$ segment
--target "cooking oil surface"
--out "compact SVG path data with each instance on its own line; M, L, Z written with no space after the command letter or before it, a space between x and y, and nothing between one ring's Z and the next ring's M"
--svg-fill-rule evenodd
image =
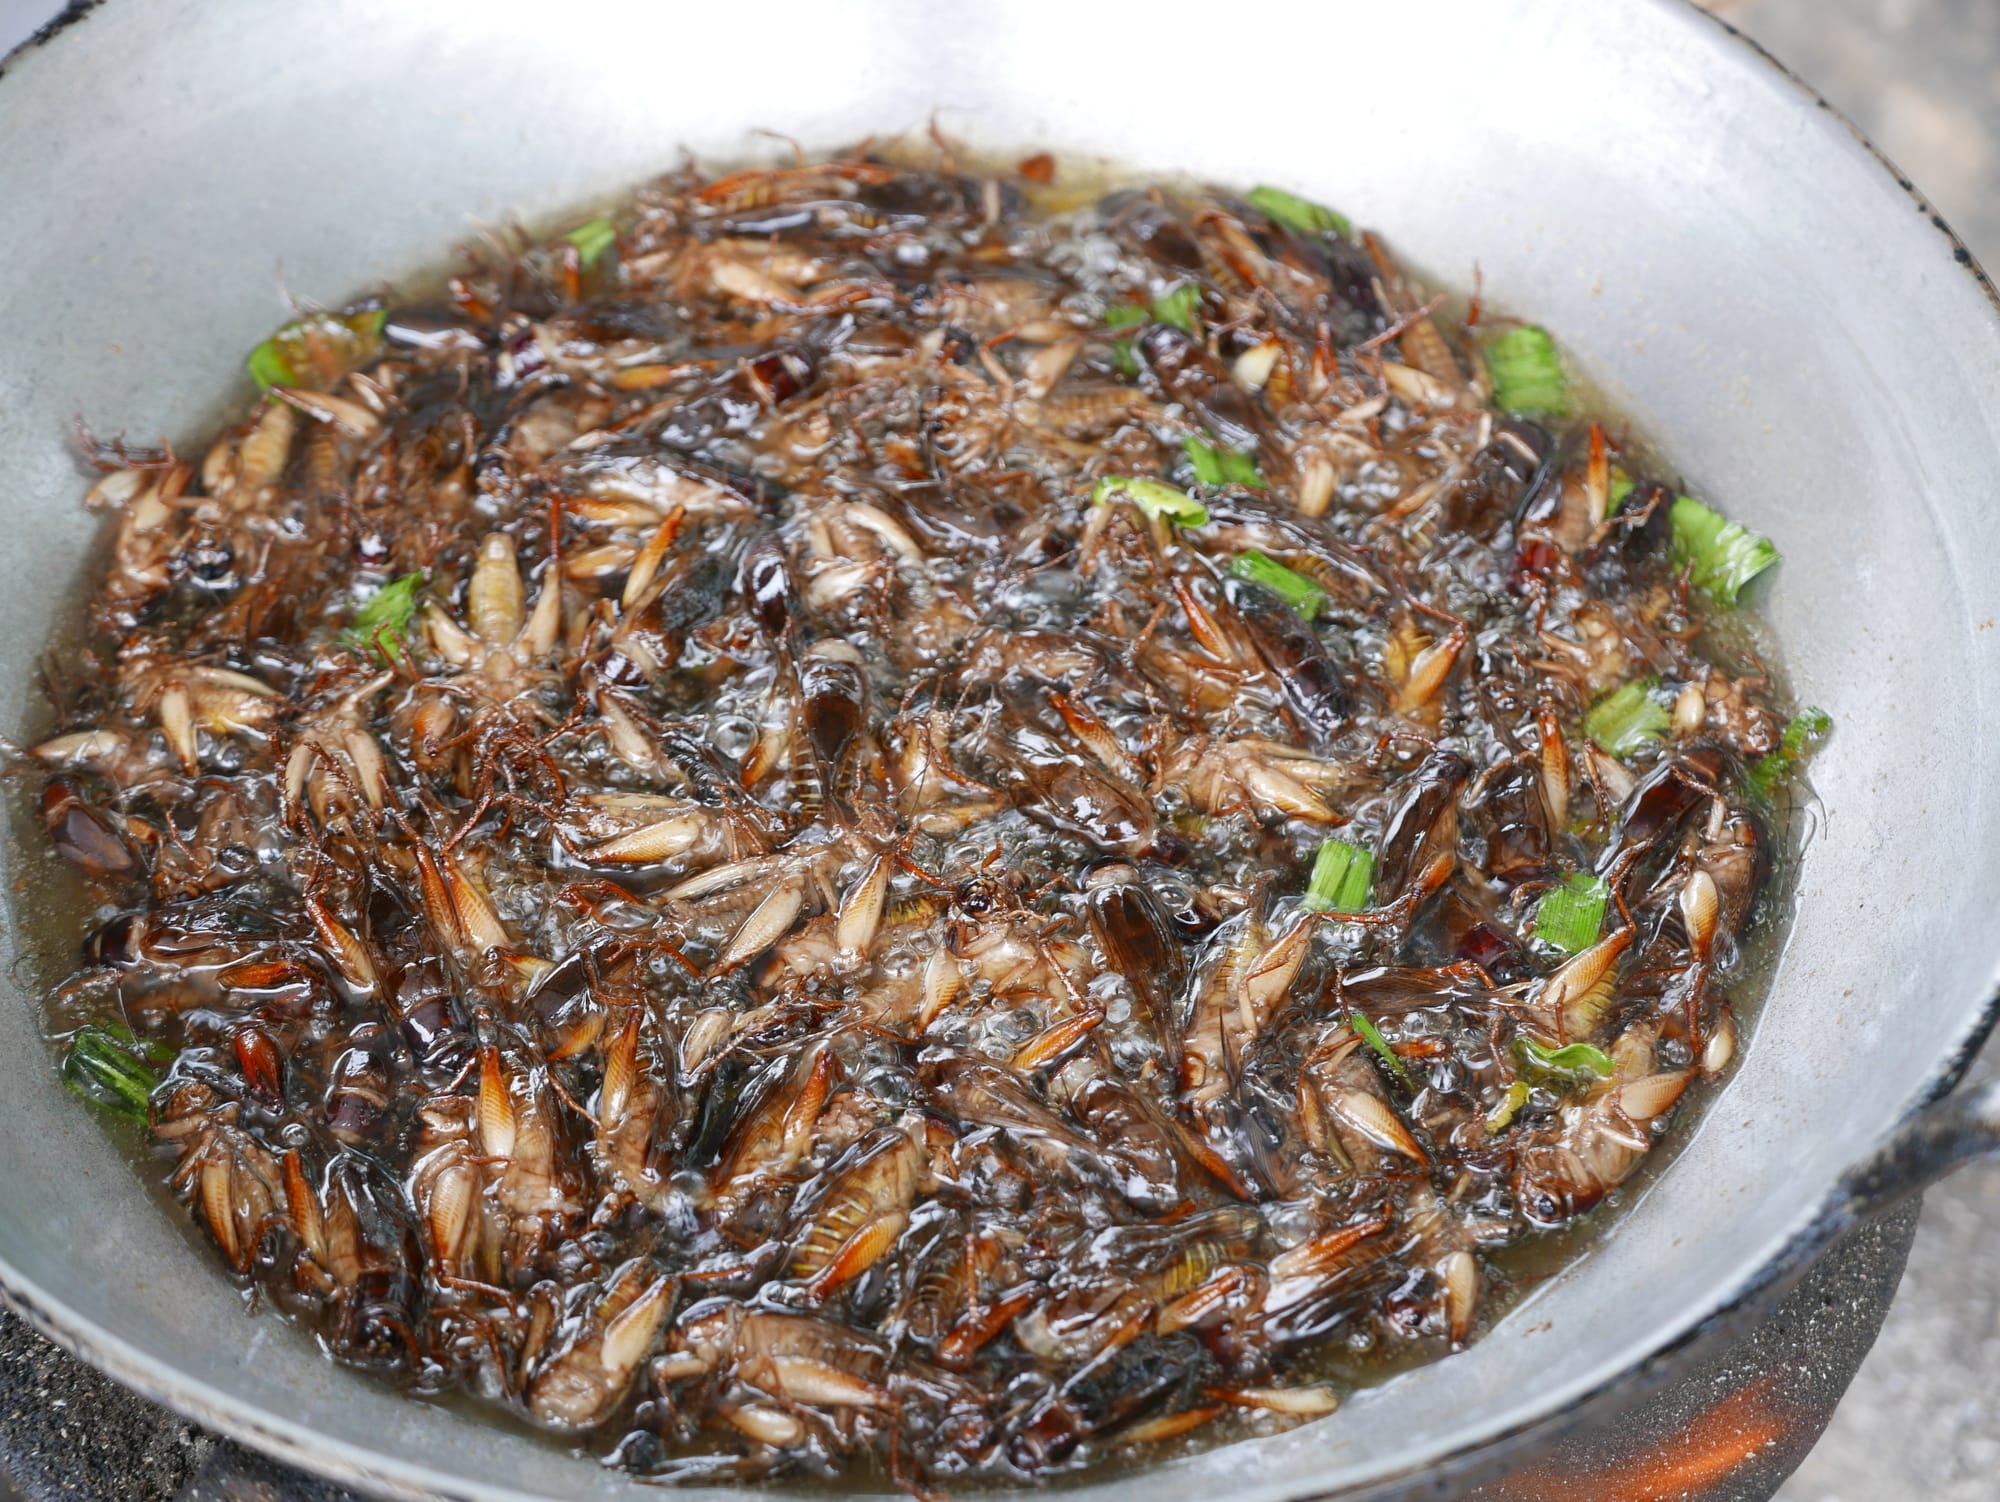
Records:
M302 316L251 356L264 394L196 460L124 455L96 487L112 534L14 813L22 949L66 1069L206 1255L353 1366L657 1477L963 1485L1073 1475L1320 1418L1349 1392L1447 1354L1600 1239L1732 1061L1784 926L1787 805L1804 745L1734 591L1768 563L1755 537L1649 479L1660 465L1568 377L1548 336L1434 304L1379 240L1290 193L1046 182L1051 163L974 170L857 158L655 183L618 211L535 243L494 245L415 299Z

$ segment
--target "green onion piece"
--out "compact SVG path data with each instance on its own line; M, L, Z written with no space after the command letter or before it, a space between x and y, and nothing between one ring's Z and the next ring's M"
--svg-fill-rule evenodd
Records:
M285 324L253 350L246 361L247 369L262 391L274 385L327 389L378 352L387 316L385 308L371 308L349 313L314 313Z
M149 1064L160 1065L170 1064L177 1055L174 1049L158 1040L138 1038L130 1027L121 1022L89 1025L84 1031L107 1036L126 1052Z
M1103 315L1103 323L1112 328L1126 328L1144 324L1150 321L1151 313L1147 306L1136 304L1118 304L1107 308ZM1114 368L1118 374L1134 379L1139 373L1139 365L1132 338L1121 338L1112 343L1110 352Z
M1490 1109L1485 1118L1485 1130L1489 1136L1496 1135L1510 1125L1520 1110L1527 1102L1532 1090L1525 1081L1517 1079L1510 1086L1502 1098Z
M246 362L246 368L261 391L267 391L274 386L296 387L299 383L298 378L285 359L274 340L268 339L254 348Z
M1255 550L1246 550L1231 561L1229 572L1234 576L1270 590L1307 621L1311 621L1326 602L1326 595L1315 582Z
M1208 510L1202 502L1179 488L1159 480L1126 476L1107 476L1096 482L1091 494L1091 504L1103 504L1117 494L1124 493L1147 517L1162 517L1182 527L1200 526L1208 521Z
M569 231L562 237L577 248L580 267L588 271L616 243L616 229L609 219L595 218Z
M1301 905L1308 911L1348 913L1362 911L1367 904L1374 866L1374 855L1336 837L1321 842Z
M1780 560L1779 552L1768 538L1728 520L1709 506L1682 495L1673 502L1671 517L1674 559L1691 566L1693 582L1724 607L1734 606L1742 587Z
M1636 482L1620 467L1612 466L1608 494L1608 515L1616 515L1636 488Z
M1197 436L1191 435L1183 439L1183 449L1195 470L1197 482L1206 486L1240 485L1256 489L1268 488L1254 459L1248 454L1210 443Z
M1659 682L1654 677L1629 682L1600 698L1585 714L1583 725L1586 735L1614 757L1626 758L1655 743L1672 723L1669 710L1651 697Z
M1532 1066L1547 1073L1575 1077L1593 1076L1605 1079L1613 1073L1614 1063L1608 1054L1592 1045L1580 1043L1550 1049L1529 1039L1517 1039L1517 1047Z
M159 1045L140 1044L126 1028L91 1025L75 1033L63 1065L64 1084L75 1093L135 1122L147 1123L149 1098L160 1082L160 1075L146 1060L160 1057Z
M156 1039L141 1039L134 1034L130 1027L122 1023L107 1023L96 1029L112 1037L123 1048L149 1064L160 1065L171 1063L176 1056L176 1050Z
M1787 724L1778 748L1758 759L1749 770L1749 780L1757 792L1768 797L1791 777L1810 743L1822 738L1831 730L1831 719L1824 710L1809 706L1796 713Z
M1152 304L1151 312L1154 321L1175 325L1191 336L1200 337L1201 327L1199 315L1200 289L1191 283L1183 283Z
M1537 903L1533 924L1536 937L1568 954L1576 954L1595 943L1599 935L1610 890L1603 880L1588 873L1576 871L1545 893Z
M1345 216L1323 205L1271 185L1259 185L1245 195L1247 201L1274 222L1297 231L1312 233L1329 231L1345 237L1351 233L1352 225Z
M1495 404L1509 413L1541 413L1561 416L1567 409L1567 385L1557 347L1546 331L1536 326L1524 325L1506 330L1486 342L1485 353Z
M1171 324L1198 338L1201 332L1199 316L1200 289L1192 284L1182 284L1149 305L1118 304L1108 307L1102 316L1107 327L1126 328L1156 322ZM1114 362L1122 373L1137 374L1137 365L1128 340L1119 340L1113 346Z
M1384 1061L1393 1074L1414 1094L1417 1088L1416 1082L1403 1062L1392 1050L1374 1023L1361 1012L1353 1011L1347 1019L1349 1025Z
M1830 731L1832 724L1830 716L1822 709L1808 705L1791 718L1782 737L1779 754L1795 758L1801 755L1809 742L1822 738Z
M342 640L353 649L366 655L371 653L387 663L401 667L408 629L416 613L419 594L426 582L426 574L418 572L403 576L384 585L360 605L352 625L342 633Z

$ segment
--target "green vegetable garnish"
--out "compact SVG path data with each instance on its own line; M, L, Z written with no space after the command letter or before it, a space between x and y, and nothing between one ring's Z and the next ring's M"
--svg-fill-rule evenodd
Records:
M1711 508L1689 497L1677 497L1671 511L1674 560L1691 566L1693 582L1724 607L1734 606L1742 588L1781 559L1778 551L1769 539L1729 520Z
M426 574L415 572L396 579L382 586L360 606L350 627L342 633L343 643L364 654L373 654L389 664L400 667L403 663L408 629L416 613L419 594L427 581Z
M268 339L254 348L246 362L246 368L261 391L267 391L274 386L296 387L299 383L298 378L280 352L275 340Z
M1752 787L1767 798L1793 775L1809 744L1822 738L1831 730L1831 719L1824 710L1809 705L1793 716L1787 725L1778 748L1760 758L1750 769L1748 774Z
M1096 482L1091 494L1091 504L1103 504L1119 493L1126 494L1147 517L1162 517L1182 527L1200 526L1208 521L1208 510L1201 501L1172 485L1159 480L1126 476L1107 476Z
M1193 284L1182 284L1151 304L1115 304L1105 310L1102 321L1110 328L1129 328L1152 322L1171 324L1196 337L1200 337L1199 307L1201 290ZM1133 376L1138 373L1138 363L1130 339L1119 339L1112 344L1113 364L1122 375Z
M581 268L588 271L616 241L616 228L609 219L597 218L578 226L565 234L563 238L576 247Z
M1626 758L1655 743L1671 724L1671 713L1651 697L1659 682L1654 677L1629 682L1600 698L1585 714L1583 725L1586 735L1614 757Z
M326 390L377 352L387 316L385 309L375 308L347 314L315 313L287 323L251 351L245 366L262 391L276 385Z
M1546 331L1537 326L1523 325L1506 330L1486 342L1485 352L1495 405L1510 413L1564 414L1567 407L1567 385L1557 347Z
M1518 1079L1511 1084L1503 1097L1491 1109L1485 1117L1485 1129L1488 1135L1496 1135L1510 1125L1520 1110L1527 1102L1532 1090L1526 1082Z
M1321 842L1301 905L1308 911L1346 913L1364 910L1368 900L1374 865L1374 854L1340 839L1331 838Z
M1307 621L1312 621L1328 597L1315 582L1255 550L1246 550L1231 561L1229 570L1232 575L1270 590Z
M1118 328L1134 327L1149 322L1152 316L1149 307L1137 304L1119 304L1107 308L1103 316L1104 323L1109 327ZM1121 338L1111 344L1111 355L1115 371L1129 379L1139 375L1139 365L1132 338Z
M1605 1078L1612 1074L1615 1065L1608 1054L1592 1045L1579 1043L1555 1049L1550 1049L1529 1039L1517 1039L1517 1048L1530 1065L1546 1073L1580 1078L1590 1076Z
M1191 283L1183 283L1152 304L1152 316L1155 321L1174 325L1192 336L1199 337L1201 333L1199 314L1200 289Z
M1601 878L1577 870L1545 893L1537 903L1533 924L1536 937L1568 954L1576 954L1595 943L1599 935L1610 890Z
M1799 711L1788 723L1781 742L1780 753L1788 756L1797 757L1809 742L1823 737L1831 730L1831 719L1827 712L1815 706L1807 706Z
M147 1122L149 1098L160 1082L160 1075L149 1061L163 1062L172 1055L157 1044L140 1043L127 1028L91 1025L75 1033L63 1065L64 1084L73 1092L141 1125Z
M1271 185L1259 185L1246 194L1246 200L1272 221L1294 230L1309 233L1330 231L1342 236L1350 235L1352 227L1350 221L1335 210Z
M1607 514L1616 515L1636 488L1636 483L1621 467L1613 466L1610 473Z
M1191 435L1183 439L1183 449L1195 470L1197 482L1206 486L1219 486L1235 484L1257 489L1267 488L1254 459L1248 454L1210 443L1197 436Z
M1347 1019L1350 1026L1384 1061L1393 1074L1414 1094L1417 1088L1415 1081L1401 1059L1395 1054L1373 1022L1359 1011L1353 1011Z

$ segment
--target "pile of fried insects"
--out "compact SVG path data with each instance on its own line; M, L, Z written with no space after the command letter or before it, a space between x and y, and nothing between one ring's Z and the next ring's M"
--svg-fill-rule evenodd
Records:
M100 445L92 504L114 514L114 540L88 600L89 648L51 674L59 733L31 749L48 835L100 901L83 964L50 1003L73 1086L149 1130L195 1223L246 1287L316 1330L332 1355L428 1393L460 1388L654 1476L722 1479L872 1466L905 1485L1038 1476L1171 1436L1243 1437L1327 1412L1376 1362L1437 1356L1471 1337L1509 1279L1493 1255L1585 1212L1635 1170L1690 1087L1729 1064L1737 1033L1722 989L1772 860L1774 802L1826 717L1782 714L1763 669L1700 634L1777 555L1769 541L1657 483L1579 403L1547 333L1424 298L1373 235L1282 189L1066 191L1043 156L994 174L856 156L706 179L690 169L548 242L488 236L430 306L374 300L290 321L249 358L262 395L198 460Z

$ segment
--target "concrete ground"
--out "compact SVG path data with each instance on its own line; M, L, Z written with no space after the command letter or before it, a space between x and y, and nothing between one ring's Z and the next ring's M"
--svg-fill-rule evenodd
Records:
M2000 1243L2000 1171L1977 1168L1963 1172L1927 1197L1904 1283L1877 1344L1819 1444L1779 1494L1780 1502L1991 1502L2000 1496L2000 1277L1991 1256ZM1707 0L1708 5L1798 71L1862 128L1919 184L1990 270L2000 267L2000 0ZM136 1474L129 1456L119 1462L122 1481L99 1495L168 1495L192 1479L197 1494L211 1440L171 1422L148 1441ZM53 0L0 0L0 54L58 7ZM57 1428L66 1409L86 1414L107 1403L108 1392L49 1393ZM97 1489L90 1475L76 1475L58 1487L82 1496ZM1975 1068L1978 1077L2000 1072L2000 1049L1991 1049Z

